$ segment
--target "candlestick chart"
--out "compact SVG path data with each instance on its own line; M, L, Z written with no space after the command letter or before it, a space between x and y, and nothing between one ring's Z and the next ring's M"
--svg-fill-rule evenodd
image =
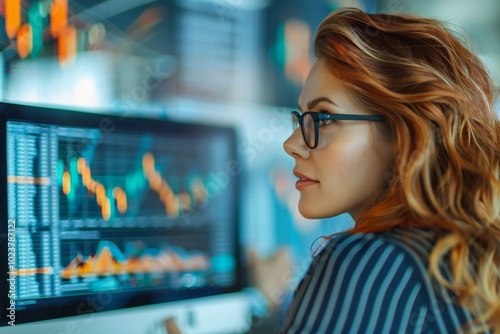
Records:
M167 216L172 219L203 206L208 198L208 194L204 184L205 172L202 164L206 159L200 160L199 152L189 152L190 149L183 148L182 154L176 154L179 143L172 142L173 147L162 147L147 135L132 138L116 135L105 143L85 142L82 148L81 140L63 139L59 141L57 168L57 183L61 193L60 199L61 217L70 219L83 218L90 218L109 221L115 218L127 218Z

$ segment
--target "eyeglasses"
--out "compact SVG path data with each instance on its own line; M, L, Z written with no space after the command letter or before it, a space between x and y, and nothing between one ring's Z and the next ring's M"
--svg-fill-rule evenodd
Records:
M381 116L373 115L345 114L332 114L321 112L316 112L308 111L301 114L297 111L291 111L294 131L300 126L305 143L310 149L314 149L318 146L319 134L319 127L330 124L337 120L346 120L369 121L385 121Z

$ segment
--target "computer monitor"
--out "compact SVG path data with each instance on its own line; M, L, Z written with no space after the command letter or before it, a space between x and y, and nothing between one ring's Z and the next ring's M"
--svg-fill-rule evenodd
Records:
M183 123L160 119L133 118L36 106L0 103L0 158L1 191L0 268L0 294L0 326L16 326L46 320L162 303L175 306L181 301L201 299L206 304L211 296L227 296L242 290L242 270L239 259L238 208L238 176L241 171L236 152L236 134L234 128L204 124Z

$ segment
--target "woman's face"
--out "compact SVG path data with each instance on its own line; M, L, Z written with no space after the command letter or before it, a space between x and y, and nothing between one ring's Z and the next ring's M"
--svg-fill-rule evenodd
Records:
M365 121L347 121L343 120L319 127L319 140L317 148L312 150L307 147L299 128L284 142L285 151L295 159L294 173L298 180L295 187L300 191L299 211L305 218L324 218L338 215L347 211L355 220L375 200L374 196L378 193L386 181L384 177L391 170L396 144L376 129L375 122ZM313 66L307 78L299 99L299 108L304 111L350 114L369 114L356 105L351 96L346 85L330 74L323 62L319 59Z

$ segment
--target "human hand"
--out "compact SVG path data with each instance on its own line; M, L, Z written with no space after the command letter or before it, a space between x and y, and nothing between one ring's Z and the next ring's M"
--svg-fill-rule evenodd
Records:
M175 318L169 317L171 318L167 318L164 322L164 324L167 334L182 334L181 330L179 328L176 323Z
M286 278L292 271L292 263L288 249L281 246L273 255L266 259L259 256L253 248L249 250L248 255L249 267L252 285L258 289L266 298L272 306L276 306L280 304L283 293L289 288L287 285L288 280Z

